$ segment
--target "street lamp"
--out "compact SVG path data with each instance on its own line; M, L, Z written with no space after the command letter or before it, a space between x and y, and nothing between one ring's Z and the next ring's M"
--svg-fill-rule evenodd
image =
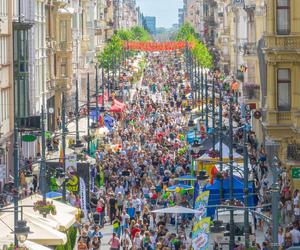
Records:
M197 177L198 182L201 188L204 187L204 186L209 178L209 177L206 172L205 170L201 170L200 172L199 170L199 173Z
M98 126L97 125L94 121L89 128L90 132L92 136L95 136Z
M30 233L30 229L27 225L26 227L27 222L24 220L18 220L16 225L15 228L14 232L11 233L15 235L18 242L22 244L23 243L27 240L28 234ZM18 247L17 245L16 247Z

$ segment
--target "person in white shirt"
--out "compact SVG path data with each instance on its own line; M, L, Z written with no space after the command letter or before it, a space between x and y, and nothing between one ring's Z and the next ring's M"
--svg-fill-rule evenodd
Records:
M300 246L300 232L297 228L298 224L297 226L297 223L295 223L293 224L293 228L290 232L291 236L292 236L292 240L293 246Z
M137 199L136 195L133 195L133 201L132 199L133 207L135 208L137 219L139 219L141 214L142 208L142 202L138 197Z

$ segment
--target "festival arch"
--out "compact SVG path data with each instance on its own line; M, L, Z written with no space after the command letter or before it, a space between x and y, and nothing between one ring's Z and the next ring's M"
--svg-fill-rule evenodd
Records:
M143 51L153 51L151 52L158 51L170 51L183 49L188 48L193 48L195 43L182 41L174 42L150 42L130 41L124 41L123 46L124 50Z

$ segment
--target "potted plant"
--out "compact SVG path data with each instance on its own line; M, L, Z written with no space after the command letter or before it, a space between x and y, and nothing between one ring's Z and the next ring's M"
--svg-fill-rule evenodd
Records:
M56 212L56 207L54 206L52 200L51 202L47 201L39 200L40 201L36 201L34 204L33 210L38 212L43 215L46 215L51 213L52 215L56 215L57 211Z

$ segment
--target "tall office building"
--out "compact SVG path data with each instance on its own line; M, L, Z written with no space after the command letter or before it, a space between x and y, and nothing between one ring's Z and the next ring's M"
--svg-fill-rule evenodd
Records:
M156 17L152 16L145 16L144 19L144 28L151 34L156 34Z

